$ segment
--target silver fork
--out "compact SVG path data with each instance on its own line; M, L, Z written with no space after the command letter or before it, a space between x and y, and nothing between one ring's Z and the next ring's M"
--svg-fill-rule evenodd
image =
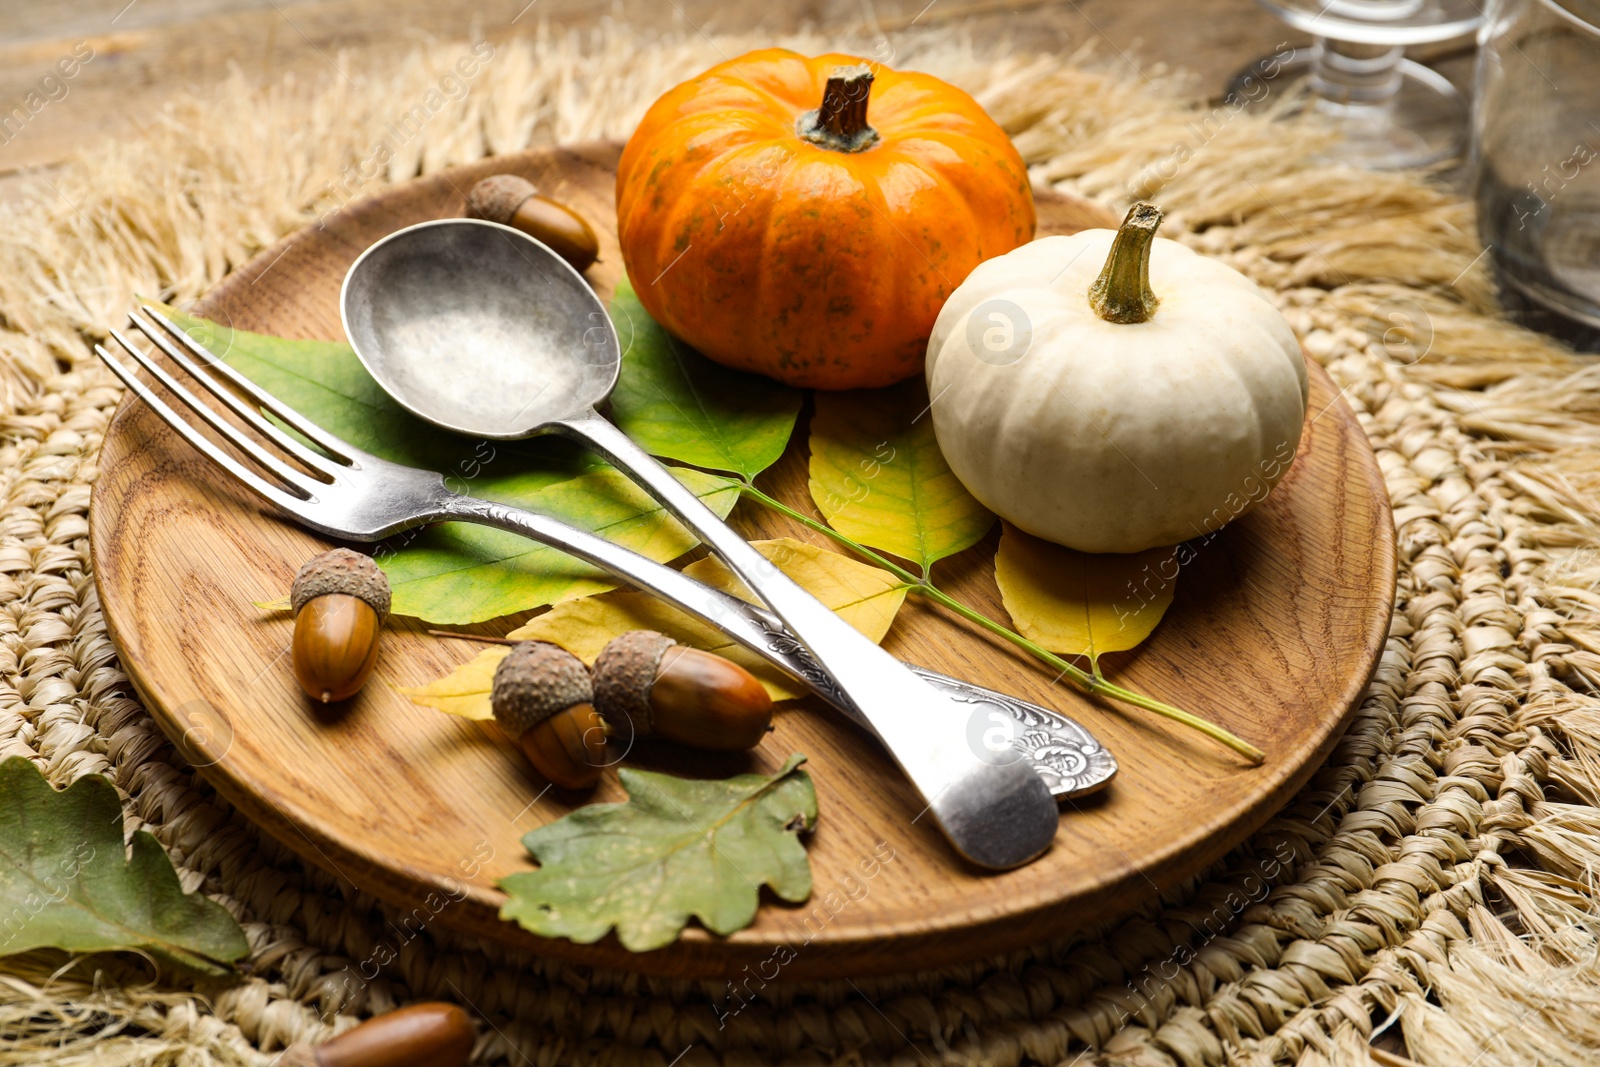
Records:
M171 375L124 333L112 329L111 335L135 362L226 442L283 484L272 484L207 438L108 350L98 344L95 351L117 376L192 446L262 498L303 525L338 539L372 542L435 520L467 521L513 532L566 552L664 600L719 629L794 678L872 733L872 727L849 699L839 694L830 677L772 613L557 519L451 491L439 472L405 466L373 456L324 431L226 364L153 307L129 315L131 326L262 438L316 476L283 461L240 430ZM919 667L912 667L920 676L974 709L969 741L977 757L993 764L1028 760L1056 797L1081 795L1106 784L1117 769L1114 759L1083 726L1048 709ZM308 448L262 416L264 410L317 447Z

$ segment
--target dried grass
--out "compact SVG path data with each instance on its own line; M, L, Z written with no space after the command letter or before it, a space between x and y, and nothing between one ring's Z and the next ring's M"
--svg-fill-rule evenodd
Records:
M0 1064L258 1065L290 1041L315 1039L404 999L467 999L486 1016L483 1062L664 1064L686 1046L688 1063L1068 1062L1195 1067L1225 1063L1406 1067L1411 1061L1367 1046L1372 1027L1396 1011L1413 1061L1426 1067L1592 1063L1600 1040L1595 871L1600 836L1600 373L1550 342L1498 319L1467 204L1416 176L1357 174L1320 160L1330 134L1310 123L1279 124L1190 99L1176 75L1141 82L1097 71L1088 57L981 56L951 30L898 37L896 64L932 70L973 91L1012 134L1037 179L1121 204L1153 196L1170 212L1166 232L1251 274L1273 294L1313 354L1328 367L1375 444L1395 505L1402 564L1391 640L1353 726L1311 785L1240 850L1151 909L1093 935L935 974L778 987L721 1030L710 1019L715 987L570 968L437 930L370 984L342 980L371 951L387 912L284 853L206 792L126 693L94 601L83 521L96 450L117 393L88 350L139 294L183 302L343 198L479 156L545 143L622 136L666 85L765 39L643 38L609 25L588 35L540 33L499 47L465 97L446 106L402 144L389 127L469 46L433 44L394 67L338 57L349 78L257 88L235 76L206 99L177 99L140 134L45 176L0 221L0 753L33 757L55 781L104 772L126 793L130 816L164 840L185 876L234 908L253 939L249 975L207 995L158 989L121 964L22 957L0 962ZM364 182L359 169L388 138L393 159ZM853 46L811 35L786 42L807 52Z

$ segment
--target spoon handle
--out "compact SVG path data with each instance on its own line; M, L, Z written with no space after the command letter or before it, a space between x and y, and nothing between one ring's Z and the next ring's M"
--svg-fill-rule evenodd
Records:
M958 852L979 866L1000 870L1025 864L1047 850L1057 828L1057 808L1045 783L1021 761L996 761L989 750L973 740L973 710L932 686L820 603L728 527L660 464L596 412L549 424L551 429L589 445L637 482L706 543L785 625L784 640L798 638L836 687L840 698L857 708L928 804L912 821L929 811Z

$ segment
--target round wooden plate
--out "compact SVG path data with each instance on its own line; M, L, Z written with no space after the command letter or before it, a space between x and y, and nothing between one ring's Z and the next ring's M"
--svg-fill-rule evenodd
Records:
M647 764L684 773L774 769L791 752L806 752L823 814L809 845L816 890L804 907L766 902L752 927L722 939L693 926L674 946L633 955L609 938L591 946L538 938L498 918L497 878L531 868L519 837L570 810L490 728L413 705L394 690L436 679L479 651L473 644L428 637L414 621L394 621L375 677L349 705L329 712L309 706L288 671L289 619L251 606L284 595L298 564L328 544L259 508L129 395L107 434L90 519L99 597L124 666L154 717L218 791L285 845L358 888L413 912L407 928L436 921L570 960L670 975L731 976L752 964L767 978L827 977L915 969L986 957L1121 914L1219 858L1283 805L1328 753L1375 667L1389 625L1395 570L1391 510L1373 451L1325 373L1311 364L1310 422L1294 467L1263 505L1196 549L1166 619L1142 648L1104 660L1118 682L1213 718L1269 753L1258 768L1194 733L1141 711L1089 701L1008 645L912 596L884 644L899 656L1057 708L1088 726L1120 761L1120 774L1103 794L1065 804L1052 851L1023 870L983 875L963 865L927 820L913 821L923 807L875 744L812 701L783 706L775 733L751 756L711 764L662 750ZM613 213L615 145L504 156L391 188L283 241L231 275L195 310L238 328L297 338L341 338L338 292L348 264L377 238L421 220L462 214L464 191L489 172L516 171L586 215L601 233L602 259L588 275L604 299L622 273ZM992 568L998 533L936 568L941 585L970 605L1004 620ZM784 459L762 478L767 490L808 512L803 425ZM1096 205L1041 195L1040 235L1116 223ZM741 504L732 519L748 536L822 539L752 504ZM610 775L593 800L623 799Z

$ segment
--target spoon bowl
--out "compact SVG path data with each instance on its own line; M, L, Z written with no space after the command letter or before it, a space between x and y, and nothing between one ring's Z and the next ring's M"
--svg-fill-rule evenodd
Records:
M495 439L523 439L554 423L586 412L606 399L618 379L622 352L608 313L586 280L545 244L513 228L484 220L452 219L421 223L398 231L369 247L349 269L341 295L341 312L347 337L369 373L401 405L425 420L459 433Z

